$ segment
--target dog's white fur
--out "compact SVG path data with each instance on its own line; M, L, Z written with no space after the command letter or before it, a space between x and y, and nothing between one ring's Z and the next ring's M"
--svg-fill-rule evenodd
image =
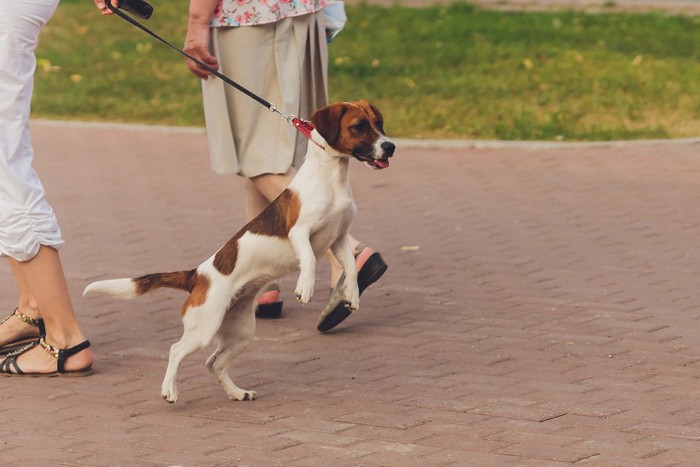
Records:
M385 168L395 146L384 134L379 111L365 100L355 103L334 104L318 112L317 130L313 130L304 162L286 191L264 212L248 224L218 251L194 270L171 273L159 273L141 277L100 281L88 285L84 293L103 293L122 298L133 298L158 287L172 287L191 291L182 309L184 332L182 338L172 345L161 394L166 401L174 402L179 398L176 381L179 364L187 355L215 341L217 348L206 362L206 366L217 379L231 400L253 400L257 393L237 387L230 378L228 368L232 359L242 352L253 338L255 329L255 299L265 285L299 269L299 275L295 291L299 302L308 303L314 292L316 259L330 248L345 271L343 299L351 311L359 308L359 297L356 265L347 232L356 211L348 181L348 162L351 154L374 168Z

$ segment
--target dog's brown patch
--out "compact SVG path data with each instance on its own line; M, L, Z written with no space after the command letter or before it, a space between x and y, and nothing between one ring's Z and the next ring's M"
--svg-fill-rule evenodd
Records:
M225 275L231 274L234 269L236 263L238 250L238 239L241 237L245 230L244 228L231 238L216 254L213 261L214 267L220 272Z
M258 216L248 224L248 230L252 233L262 235L282 237L287 237L289 231L296 223L298 219L301 207L301 203L298 194L288 189L286 189Z
M238 251L238 241L246 231L255 234L285 238L298 220L301 204L298 194L290 190L286 189L269 205L257 217L252 220L227 242L215 255L213 265L218 271L225 275L231 274L235 267Z
M133 279L136 284L136 291L137 295L142 295L156 288L165 287L191 291L194 283L194 279L196 275L196 270L184 271L161 273L150 274Z
M209 278L198 273L194 278L194 282L192 290L190 294L183 304L181 315L184 316L191 307L201 306L202 304L206 302L211 283Z

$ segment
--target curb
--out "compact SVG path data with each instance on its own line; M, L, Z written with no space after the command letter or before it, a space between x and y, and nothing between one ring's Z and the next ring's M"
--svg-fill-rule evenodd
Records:
M401 138L392 138L401 148L421 149L523 149L536 150L598 148L638 147L646 147L664 145L700 145L700 136L690 138L642 140L626 140L583 142L528 141L472 140L428 139L424 140ZM51 127L73 127L104 130L108 129L173 134L185 134L206 135L205 129L201 127L185 127L123 123L56 120L42 119L32 119L30 124Z

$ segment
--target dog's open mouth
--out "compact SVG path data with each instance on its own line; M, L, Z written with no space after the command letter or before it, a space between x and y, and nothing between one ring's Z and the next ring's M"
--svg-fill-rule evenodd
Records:
M371 159L365 162L367 165L374 169L379 170L389 167L389 162L388 158L383 158L381 159Z
M386 168L390 165L388 157L376 159L370 155L368 155L357 152L352 155L359 161L364 163L368 166L376 170L380 170Z

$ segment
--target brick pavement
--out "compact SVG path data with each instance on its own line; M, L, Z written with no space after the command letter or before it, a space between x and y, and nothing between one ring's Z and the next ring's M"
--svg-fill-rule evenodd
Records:
M259 322L256 342L235 363L234 378L241 386L258 391L258 401L231 403L203 367L206 351L186 358L181 373L181 402L168 406L158 395L170 345L180 335L179 308L184 296L176 291L161 291L134 301L79 297L84 286L94 279L195 266L222 244L243 221L241 180L210 173L203 134L34 124L37 164L69 244L61 251L76 306L96 353L96 375L85 379L0 380L0 464L5 465L153 466L310 465L560 465L570 463L601 465L693 465L700 450L700 298L697 293L700 225L700 144L559 149L400 149L388 171L374 172L357 165L351 170L359 212L354 232L381 251L391 266L383 280L364 294L361 309L335 332L320 336L313 325L326 297L327 266L321 261L317 294L306 308L290 298L295 278L285 279L286 318ZM9 268L0 266L0 307L9 312L15 304Z

